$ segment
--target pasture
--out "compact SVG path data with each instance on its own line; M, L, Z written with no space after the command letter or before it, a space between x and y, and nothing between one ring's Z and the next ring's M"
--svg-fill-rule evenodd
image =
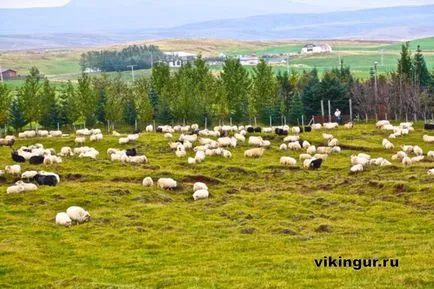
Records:
M304 169L300 160L295 167L280 166L280 156L291 156L297 159L300 152L278 150L283 138L274 134L261 134L273 143L259 159L244 158L243 153L249 147L246 142L231 150L233 157L229 159L213 156L196 165L187 165L187 158L177 158L162 134L143 133L135 144L119 145L117 136L105 135L103 142L85 143L101 152L97 160L64 157L62 164L50 166L40 165L36 169L59 173L61 180L57 187L40 187L38 191L21 194L6 194L6 188L17 179L8 175L0 181L0 288L304 288L388 288L393 289L434 288L433 246L434 242L434 177L427 174L427 170L434 167L434 158L406 167L395 161L388 167L368 167L365 171L354 174L349 173L351 155L363 152L375 157L384 157L388 159L404 144L418 145L426 152L434 149L434 145L422 142L423 123L414 124L417 131L390 141L396 146L395 151L385 151L380 142L390 134L375 128L373 123L363 123L350 130L340 128L330 131L340 142L342 153L330 155L319 170ZM399 258L399 268L364 268L358 271L351 268L316 268L314 260L326 256L353 258ZM68 228L57 226L53 218L71 205L82 206L92 215L90 222ZM150 160L143 165L112 163L105 154L108 148L126 148L135 147ZM17 140L14 147L40 143L59 152L62 146L74 146L74 137ZM170 177L178 181L180 188L173 191L142 187L141 182L146 175L153 178ZM208 200L192 201L192 186L197 180L208 184L210 195ZM316 145L327 145L321 135L323 130L300 134L302 138ZM12 164L9 147L1 147L0 162L2 166ZM22 166L23 171L36 168L28 163Z

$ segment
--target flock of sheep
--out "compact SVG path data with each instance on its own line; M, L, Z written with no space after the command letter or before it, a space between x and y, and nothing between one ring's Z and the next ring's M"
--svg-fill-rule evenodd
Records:
M283 152L289 150L300 153L298 159L290 156L281 156L280 164L286 166L296 166L299 160L305 168L319 169L324 161L328 159L330 155L339 154L342 150L339 144L339 140L329 133L323 133L322 138L326 144L319 146L312 145L309 141L301 139L300 134L304 131L327 129L331 130L338 127L338 123L326 123L322 124L314 124L308 128L283 126L262 128L249 126L218 126L210 130L206 129L200 130L197 124L181 126L158 126L155 131L162 134L169 141L168 145L178 158L186 158L188 165L194 165L205 161L208 156L220 156L224 158L232 158L232 149L247 141L247 145L253 147L244 151L244 158L260 158L271 145L271 141L267 138L267 134L275 134L284 138L278 149ZM27 161L34 165L44 164L48 166L55 164L62 163L64 157L73 157L97 159L99 152L94 148L86 146L76 147L62 147L59 154L52 148L45 148L41 143L28 146L23 146L11 153L12 160L17 163L23 163ZM20 193L38 190L38 185L55 186L60 183L60 177L56 173L32 170L21 173L21 168L19 164L5 166L5 171L0 171L0 176L7 174L21 176L21 180L7 188L7 193ZM414 131L413 123L402 123L398 126L391 125L389 121L382 120L376 123L377 128L392 132L387 139L383 139L382 146L387 150L394 150L395 146L390 140L406 135ZM107 152L108 158L113 162L140 164L148 163L148 158L144 155L138 155L136 148L125 149L109 148ZM421 161L425 158L422 148L416 145L403 145L399 151L391 157L391 161L400 161L404 165L408 166ZM82 208L74 206L56 215L56 224L64 226L70 226L74 223L80 224L90 219L90 214ZM350 157L351 166L350 172L355 173L363 171L367 166L391 166L391 162L385 158L372 158L369 154L361 153ZM95 142L103 140L103 135L100 129L81 129L76 131L75 145L82 145L88 141ZM60 131L44 131L40 130L19 133L18 138L25 139L40 137L70 137ZM208 188L206 184L198 182L193 185L193 200L205 199L209 197ZM173 190L177 188L177 181L170 178L159 178L156 184L161 189ZM139 138L139 132L124 137L114 130L111 135L119 137L119 144L125 145L136 142ZM16 140L14 136L8 136L0 140L0 146L13 146ZM154 180L150 177L145 177L141 184L146 187L154 187ZM423 140L430 143L434 143L434 136L423 135ZM154 132L154 126L146 126L146 132ZM343 128L353 129L353 123L346 123ZM429 151L426 156L434 159L434 151ZM251 133L263 133L264 137L255 135L247 136ZM180 133L180 137L174 140L174 133ZM187 157L190 150L194 153L194 157ZM434 175L434 169L430 169L427 174Z

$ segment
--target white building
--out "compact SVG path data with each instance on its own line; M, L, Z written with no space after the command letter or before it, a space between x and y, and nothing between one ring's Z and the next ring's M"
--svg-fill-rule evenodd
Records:
M330 45L326 44L306 44L302 49L300 53L303 54L325 53L329 53L332 52L332 49Z
M179 51L177 52L164 52L166 60L166 62L170 67L177 68L181 67L183 64L193 60L197 58L197 55L191 53Z
M239 57L240 63L244 66L254 66L258 64L259 64L259 59L256 54L251 54L253 55L241 56Z

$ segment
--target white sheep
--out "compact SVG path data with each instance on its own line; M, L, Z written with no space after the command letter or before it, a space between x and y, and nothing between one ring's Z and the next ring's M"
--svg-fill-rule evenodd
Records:
M429 170L428 170L427 174L428 172L428 175L433 175L434 177L434 168Z
M357 156L352 155L351 158L351 164L353 165L357 165L359 164L363 166L367 165L369 163L369 159L363 157Z
M189 157L187 161L189 165L190 164L196 164L196 159L191 157Z
M330 147L318 147L317 149L317 153L322 154L330 154L332 152L332 148Z
M206 190L198 190L193 193L193 198L195 201L201 199L207 199L209 196L209 192Z
M128 140L132 142L138 140L139 138L139 134L130 134L132 135L128 135L127 138L130 139Z
M194 192L200 190L208 190L208 188L206 184L202 182L196 182L195 184L194 182L193 189Z
M73 222L75 222L79 224L81 224L89 220L91 216L90 215L87 211L80 207L76 206L70 206L66 211L67 214Z
M36 171L31 170L33 171L26 171L22 173L21 178L22 179L32 179L39 173Z
M300 127L292 127L291 131L293 132L291 133L299 134L301 132Z
M332 148L332 152L335 153L340 153L341 151L341 147L337 146L335 146Z
M411 159L413 163L418 162L420 162L424 160L424 156L422 155L423 156L418 156L411 158Z
M227 150L223 150L222 152L222 156L225 158L232 158L232 154L231 152Z
M90 136L90 141L92 142L99 141L103 140L103 134L99 133L98 134L94 134Z
M91 158L96 160L96 159L99 154L99 152L94 149L84 152L82 152L79 156L79 158Z
M244 156L246 157L253 158L258 158L262 157L265 150L266 149L260 148L255 148L253 149L247 150L244 152Z
M280 164L283 165L295 166L297 162L296 159L295 159L291 157L281 157L280 160Z
M154 128L153 130L153 125L148 125L147 127L146 125L145 131L148 132L153 132Z
M331 130L329 129L334 129L338 127L340 125L337 123L324 123L323 126L325 128Z
M300 140L300 137L298 136L286 136L283 141L286 142L296 142Z
M143 155L139 156L131 156L127 158L127 162L129 163L138 164L146 164L148 161L147 157Z
M285 144L281 144L279 148L281 151L287 150L288 148L289 147Z
M321 130L322 129L322 125L319 123L315 124L312 124L312 130Z
M59 213L57 213L55 220L56 224L61 226L70 227L72 225L72 221L70 217L69 217L67 213L63 212Z
M263 142L263 141L262 137L250 136L248 142L249 145L257 146L261 146Z
M119 144L127 144L131 141L130 140L129 138L119 138Z
M21 173L21 166L19 165L8 165L6 166L5 167L5 173L7 174L16 175L20 175Z
M358 157L367 158L365 159L370 160L371 158L371 156L367 154L363 153L359 153L358 156Z
M316 154L315 153L314 158L318 159L322 159L323 161L327 160L328 156L328 154Z
M299 156L299 160L302 161L307 160L305 159L310 159L313 157L309 154L300 154Z
M406 156L406 158L405 156L402 160L402 164L406 166L411 166L413 163L412 159Z
M323 139L328 141L334 138L333 135L325 133L322 134Z
M75 139L75 143L78 144L82 144L86 142L86 138L85 137L77 136Z
M430 151L427 153L427 157L430 158L434 158L434 151Z
M15 184L15 185L24 187L23 188L23 191L26 192L32 191L36 191L38 188L35 184L31 183L26 183L22 181L17 181Z
M344 127L346 129L352 129L353 127L353 122L349 122L345 124Z
M237 140L241 142L245 142L245 136L240 133L236 133L234 136Z
M308 155L309 154L312 155L316 153L316 151L317 151L315 146L312 146L308 147L306 151Z
M145 177L142 182L142 185L146 187L151 187L155 184L154 183L151 177Z
M357 164L353 166L352 166L350 170L353 174L354 173L363 171L364 168L362 164Z
M434 136L424 135L423 137L423 141L426 142L430 143L434 143Z
M424 155L423 154L423 149L416 145L416 146L413 147L413 153L418 156Z
M339 143L338 139L334 138L328 141L328 146L331 147L338 146L339 144Z
M409 145L402 145L401 148L404 152L408 153L412 153L413 151L413 146Z
M263 140L263 143L262 141L261 147L270 147L271 146L271 142L268 140Z
M195 155L195 158L196 162L200 163L201 162L205 160L205 152L203 151L197 151Z
M187 154L184 147L183 146L179 146L176 151L175 153L178 158L183 157L185 157Z
M376 123L376 127L379 128L383 127L385 125L390 125L390 122L387 120L381 120Z
M62 146L61 151L59 155L64 157L68 156L72 156L73 155L72 150L70 147L63 147Z
M301 150L302 147L301 146L299 142L297 141L293 142L288 143L288 149L293 150Z
M165 133L164 136L164 138L168 139L172 139L173 137L174 136L170 133Z
M116 137L120 137L122 135L120 133L116 131L112 131L112 135Z
M168 190L175 189L177 186L177 182L174 180L170 178L160 178L159 180L158 178L157 185L158 187L164 189L170 189Z

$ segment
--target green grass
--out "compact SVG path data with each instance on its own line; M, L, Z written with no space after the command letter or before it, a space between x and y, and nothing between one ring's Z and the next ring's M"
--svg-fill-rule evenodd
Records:
M318 171L307 170L298 166L290 169L279 165L279 157L286 155L297 157L299 153L277 151L282 139L271 135L272 145L261 159L247 159L242 156L247 144L232 150L233 158L229 160L210 156L202 164L188 166L185 159L177 159L161 134L142 134L135 146L150 159L147 165L125 165L110 162L105 155L108 147L120 147L116 138L107 135L101 143L87 143L101 151L97 161L66 157L62 164L51 167L42 166L37 168L61 174L61 183L56 188L42 187L36 192L14 195L5 194L7 186L14 182L14 177L8 176L1 182L0 210L0 288L298 288L389 288L393 289L434 288L434 265L432 258L434 239L434 199L433 178L427 175L426 170L434 166L433 159L408 167L395 162L392 167L380 168L371 167L355 176L349 173L349 156L363 150L375 157L382 156L390 159L393 152L383 150L381 140L389 134L376 130L373 124L362 124L351 130L338 129L332 132L348 150L330 157ZM329 256L352 258L399 258L400 268L365 268L359 271L348 268L315 268L314 259ZM71 205L84 206L93 217L89 223L69 228L58 227L54 223L55 213L64 211ZM173 177L182 187L174 192L140 186L144 176ZM402 144L418 144L426 151L434 147L422 142L423 131L420 122L412 135L392 140L396 147ZM61 146L74 146L72 138L19 140L15 147L40 142L59 151ZM211 199L193 202L192 185L195 180L203 180L209 185ZM316 145L324 143L320 131L301 135ZM9 148L0 148L0 160L3 165L11 164ZM320 225L330 225L330 232L317 232ZM35 169L26 163L22 169Z

